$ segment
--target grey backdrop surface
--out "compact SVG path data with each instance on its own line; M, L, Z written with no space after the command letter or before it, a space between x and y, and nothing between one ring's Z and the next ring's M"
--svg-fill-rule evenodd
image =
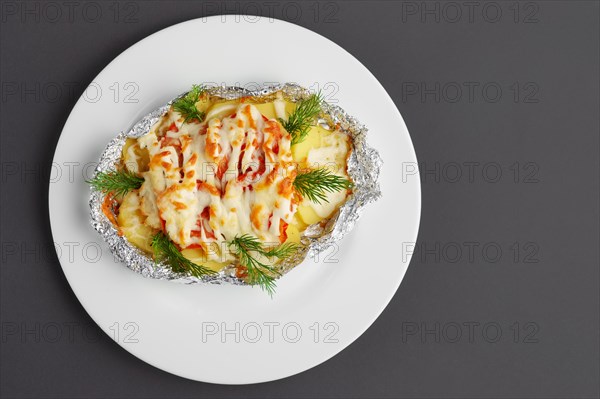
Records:
M353 1L239 2L203 1L12 2L1 2L1 246L1 397L8 397L370 397L536 397L599 397L599 374L599 7L596 1L472 2ZM403 283L387 309L367 332L338 356L300 375L267 384L228 387L193 382L162 372L130 355L99 331L73 294L62 273L53 245L48 221L47 195L53 152L64 123L83 90L109 61L140 39L170 25L193 18L223 13L251 13L283 19L310 28L341 45L366 65L387 89L407 123L422 170L422 214L418 245ZM57 243L65 257L69 245Z

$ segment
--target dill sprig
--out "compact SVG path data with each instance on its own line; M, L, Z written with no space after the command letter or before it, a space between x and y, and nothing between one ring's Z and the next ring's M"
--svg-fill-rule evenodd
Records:
M258 239L248 234L244 234L229 241L229 246L233 248L234 253L239 257L240 264L247 268L248 282L252 285L258 285L271 296L275 291L276 285L275 280L276 276L280 276L280 273L271 266L263 263L254 257L251 253L254 252L266 257L276 257L280 259L287 258L297 250L297 245L293 243L286 243L268 250L264 247Z
M292 137L292 145L302 142L308 134L310 128L313 124L316 118L321 111L321 106L322 98L320 93L314 94L304 100L300 101L296 108L289 116L287 121L280 119L280 121L285 129Z
M184 117L184 124L192 120L196 119L200 122L204 119L205 113L198 110L195 104L198 102L204 91L204 87L197 85L193 85L192 89L184 96L176 100L172 105L174 110L179 113Z
M151 244L154 254L155 261L162 261L169 265L174 272L179 273L188 273L196 277L201 277L205 275L214 273L216 272L201 265L198 265L184 257L175 244L163 232L159 232L153 236Z
M305 197L318 204L322 202L329 202L326 194L351 188L353 184L351 181L341 176L336 175L326 167L313 170L298 174L295 179L293 184L296 191Z
M86 182L96 189L104 193L112 193L118 196L123 196L133 189L138 189L144 181L144 179L131 172L123 171L113 171L109 172L99 172L92 180L86 180Z

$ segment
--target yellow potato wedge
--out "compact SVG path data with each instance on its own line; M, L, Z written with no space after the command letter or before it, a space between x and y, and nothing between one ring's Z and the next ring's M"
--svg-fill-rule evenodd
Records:
M263 115L269 119L277 119L274 105L271 101L266 103L258 104L254 104L255 106L259 111Z
M144 217L140 210L140 201L137 190L130 192L124 197L119 209L119 213L117 218L117 222L124 235L130 242L146 252L153 252L150 244L155 231L154 229L144 224Z
M224 268L228 263L226 262L220 262L209 260L207 260L202 249L198 248L191 249L185 249L181 251L182 255L189 260L198 265L200 265L217 272Z

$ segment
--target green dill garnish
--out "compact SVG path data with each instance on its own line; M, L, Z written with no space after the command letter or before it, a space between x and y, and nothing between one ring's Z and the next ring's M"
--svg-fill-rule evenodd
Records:
M328 202L326 194L351 188L353 184L351 181L341 176L336 175L327 168L321 168L298 174L295 179L293 185L297 192L318 204L322 202Z
M229 241L228 246L233 247L233 251L239 258L240 264L247 269L248 282L252 285L258 285L272 297L276 287L275 278L281 275L276 269L269 265L264 264L253 256L250 252L254 252L268 258L275 257L282 259L287 258L297 250L297 245L293 243L286 243L268 250L264 248L258 238L245 234Z
M313 94L305 100L300 101L295 110L288 117L287 121L280 119L281 124L292 137L292 145L302 142L308 134L310 128L321 111L321 106L322 98L319 92L318 94Z
M159 231L152 239L151 245L153 249L155 261L162 261L169 265L174 272L179 273L188 273L196 277L201 277L205 275L214 273L216 272L203 266L195 264L195 263L184 257L175 244L163 233Z
M99 172L92 180L86 180L86 182L96 189L104 193L112 193L118 196L123 196L132 190L140 188L140 187L144 181L144 179L131 172L123 171L112 171L110 172Z
M174 110L179 113L184 117L184 123L197 119L200 123L205 118L205 113L198 110L195 104L197 103L204 92L204 87L197 85L193 85L192 89L184 96L176 100L172 105Z

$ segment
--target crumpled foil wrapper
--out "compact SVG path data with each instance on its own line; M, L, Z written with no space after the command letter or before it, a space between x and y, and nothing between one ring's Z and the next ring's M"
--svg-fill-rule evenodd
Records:
M324 125L336 125L352 138L352 151L347 162L347 172L354 183L353 192L339 209L327 222L311 225L304 232L297 252L277 265L277 269L282 275L301 263L308 256L314 256L327 249L351 230L359 218L363 207L381 196L378 179L382 161L377 151L367 144L367 128L356 119L343 111L340 107L324 102L322 108L325 119L318 121ZM148 278L169 280L188 284L201 283L230 283L243 285L247 283L235 276L235 265L231 264L218 273L200 278L174 272L165 264L157 263L149 256L129 242L124 236L120 236L116 228L102 211L102 205L106 194L91 188L90 204L92 225L107 243L116 260L123 262L130 269ZM114 171L121 158L122 149L127 138L137 138L149 132L151 128L165 113L176 98L167 104L151 112L134 125L129 131L121 133L109 142L94 173ZM228 99L234 99L246 96L266 98L281 90L285 98L294 102L308 97L311 93L306 89L294 84L286 84L266 86L258 90L247 90L239 87L221 86L206 89L210 95Z

